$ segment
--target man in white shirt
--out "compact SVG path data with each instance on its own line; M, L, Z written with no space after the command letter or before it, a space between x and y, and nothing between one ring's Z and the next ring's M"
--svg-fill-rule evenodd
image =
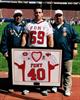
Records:
M33 18L32 22L28 23L25 28L25 34L23 34L22 39L22 47L26 47L27 44L29 47L43 47L41 48L46 47L53 47L54 46L53 35L53 31L52 27L47 21L43 20L43 12L42 8L39 7L39 8L34 9L34 20ZM46 88L43 88L42 91L43 96L44 95L48 95L48 92ZM24 94L26 93L25 91Z

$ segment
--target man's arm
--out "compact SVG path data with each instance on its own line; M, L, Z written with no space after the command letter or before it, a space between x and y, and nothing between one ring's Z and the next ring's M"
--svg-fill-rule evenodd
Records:
M72 26L71 29L71 30L73 42L74 43L73 48L73 58L75 58L78 54L78 49L77 51L78 44L76 43L80 43L80 38L78 34Z
M73 58L75 58L78 54L78 49L77 51L78 45L77 43L74 43L73 54Z
M80 43L80 37L76 30L71 26L70 25L72 36L73 42L76 43Z
M53 35L51 34L47 36L47 43L48 47L54 47L54 42Z
M27 40L27 34L23 34L22 36L21 47L25 47L27 43L26 38Z

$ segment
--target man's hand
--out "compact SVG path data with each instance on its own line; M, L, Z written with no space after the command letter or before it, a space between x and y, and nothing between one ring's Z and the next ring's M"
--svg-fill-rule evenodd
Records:
M51 34L49 35L48 35L47 39L47 43L48 47L54 47L54 42L53 35Z
M8 52L4 53L4 56L7 57L8 57Z
M27 38L27 35L25 34L23 34L21 43L21 47L25 47L27 39L26 41Z
M78 53L77 49L73 49L73 58L75 58L78 54Z

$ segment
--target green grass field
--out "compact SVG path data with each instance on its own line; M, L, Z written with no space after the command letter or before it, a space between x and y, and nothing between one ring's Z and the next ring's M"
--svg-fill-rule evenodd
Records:
M7 62L4 56L0 53L0 71L8 71L8 67ZM3 30L7 23L2 23L4 24L0 25L0 40L1 42L1 38L2 36Z
M78 44L78 55L73 61L73 69L72 73L75 74L80 75L80 44ZM0 53L0 71L8 71L8 67L7 62L4 56ZM6 26L6 22L5 24L4 22L2 26L0 26L0 39L1 41L2 32L5 26ZM75 29L79 34L80 36L80 26L78 25L73 27L75 28Z
M78 44L78 55L73 61L73 72L71 73L76 74L80 75L80 44ZM76 25L78 26L74 26L75 29L78 33L80 37L80 25Z

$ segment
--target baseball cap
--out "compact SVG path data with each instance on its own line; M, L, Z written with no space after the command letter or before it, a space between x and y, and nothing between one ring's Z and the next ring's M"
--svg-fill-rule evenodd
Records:
M58 14L59 14L63 15L63 11L59 9L57 10L55 10L55 15Z
M15 10L14 12L14 16L19 15L21 15L22 17L23 14L21 10Z

